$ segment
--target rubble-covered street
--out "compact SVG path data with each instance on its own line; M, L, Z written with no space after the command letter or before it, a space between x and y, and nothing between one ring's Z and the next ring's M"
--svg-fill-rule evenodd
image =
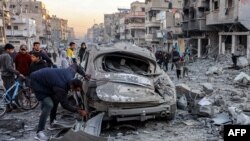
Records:
M170 71L169 74L177 87L178 104L179 108L175 120L170 121L156 120L152 120L142 123L134 122L130 122L113 126L111 129L103 129L101 136L106 137L110 137L110 140L119 141L160 141L191 140L195 141L208 140L214 141L217 140L223 140L222 136L223 129L221 125L230 123L245 124L250 124L250 117L249 112L250 102L249 79L246 78L237 83L234 79L242 72L249 76L250 69L248 65L239 70L229 69L232 66L230 56L220 56L216 62L212 59L200 59L195 62L190 64L189 69L189 76L183 79L177 80L174 71ZM6 115L0 121L1 140L34 141L35 130L39 117L39 106L36 110L24 112L16 111ZM3 125L5 119L13 120L13 123L18 124L16 129L10 128L5 121L6 126ZM217 71L211 74L207 71L212 67L217 67ZM55 135L58 131L49 132L50 135ZM59 110L59 115L63 115L63 111ZM232 114L237 111L237 114ZM184 94L186 97L182 98Z

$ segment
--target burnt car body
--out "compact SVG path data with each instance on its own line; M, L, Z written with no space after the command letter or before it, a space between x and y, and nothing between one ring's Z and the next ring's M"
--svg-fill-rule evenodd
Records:
M173 119L176 112L176 97L175 86L168 76L157 64L154 54L146 49L138 47L128 43L118 43L113 45L100 47L98 46L88 48L83 58L81 65L87 74L91 74L91 81L83 81L85 107L88 111L97 113L101 112L105 112L105 118L109 120L123 121L136 120L144 121L149 119L153 119L157 117L160 117L168 119Z

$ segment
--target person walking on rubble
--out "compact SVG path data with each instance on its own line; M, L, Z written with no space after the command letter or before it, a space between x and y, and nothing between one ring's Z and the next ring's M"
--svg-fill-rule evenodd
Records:
M56 118L57 108L59 103L61 104L63 108L68 110L72 112L80 114L82 116L86 116L87 112L79 108L71 106L68 101L67 99L67 95L69 90L78 91L82 91L82 83L79 79L74 79L76 73L78 73L85 77L87 81L88 80L90 79L90 75L85 74L85 73L80 67L75 64L74 64L69 67L70 68L64 69L53 69L47 68L34 72L30 75L31 81L31 87L35 94L37 99L41 102L41 110L42 110L39 121L37 132L35 139L42 141L47 141L48 139L44 132L47 119L50 114L50 127L47 129L52 130L53 128L53 122Z
M174 66L176 66L178 62L180 59L180 55L178 51L177 52L176 48L173 48L172 57L172 65L171 70L173 70Z

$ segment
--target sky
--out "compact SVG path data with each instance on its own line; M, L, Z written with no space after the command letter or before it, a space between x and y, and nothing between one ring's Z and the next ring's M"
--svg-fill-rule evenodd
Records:
M72 27L74 27L76 36L79 38L83 36L86 32L88 28L89 28L95 23L99 23L103 22L104 18L104 14L108 14L113 13L117 11L117 8L130 8L130 4L135 1L145 2L144 1L146 0L39 0L43 2L44 2L48 10L50 15L57 15L57 17L67 19L68 21L68 25Z

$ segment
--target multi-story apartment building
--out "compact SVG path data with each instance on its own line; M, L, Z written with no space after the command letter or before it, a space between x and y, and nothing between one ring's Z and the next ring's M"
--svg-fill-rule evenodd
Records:
M168 9L170 5L170 2L166 0L146 0L145 3L146 4L145 9L146 16L145 17L145 26L146 30L145 39L147 43L153 47L153 48L155 52L155 47L160 44L160 38L157 37L157 33L160 29L161 28L161 24L159 20L157 20L157 14Z
M160 38L161 42L164 44L164 48L162 48L160 49L166 51L170 52L172 51L172 47L175 43L179 44L178 38L179 39L181 39L183 34L182 29L183 16L182 12L183 6L183 0L174 0L176 1L172 1L171 4L173 6L169 6L167 10L163 10L159 13L157 15L157 20L160 20L161 25L159 31L157 31L157 38Z
M250 13L249 15L250 9L250 1L248 0L209 0L210 9L209 12L206 17L206 24L212 27L218 32L217 36L216 36L219 40L218 44L219 44L218 50L220 54L223 54L227 52L234 53L242 55L247 55L248 58L250 58Z
M217 43L216 38L214 38L215 33L211 31L213 31L210 27L206 25L206 15L208 11L209 13L209 0L184 0L184 6L183 11L184 15L182 27L183 27L184 34L188 41L187 43L193 51L195 53L197 53L198 57L200 57L205 53L208 46L209 45L211 45L211 41L213 41L213 43Z
M102 23L100 24L95 24L90 28L88 29L87 34L87 40L90 42L97 43L97 44L105 42L104 41L104 24Z
M33 42L35 42L36 32L36 27L35 20L30 19L26 18L24 18L17 16L13 16L11 19L11 25L7 26L6 34L8 42L14 45L17 52L19 49L20 45L25 44L27 45L29 50L31 50L33 45Z
M144 44L145 42L145 3L140 2L136 1L136 2L131 3L131 8L130 12L120 19L120 39L122 40L129 41L135 44L140 45Z
M68 29L68 21L64 19L59 18L54 15L53 15L50 20L51 22L52 35L51 39L53 44L55 47L59 47L61 43L66 44L68 42L69 38L69 31L72 31Z
M129 9L118 9L119 12L112 14L105 14L104 17L104 27L105 37L104 37L106 42L117 41L121 40L120 39L120 19L124 17L129 11Z
M8 2L8 6L12 15L17 15L21 16L25 18L30 18L35 20L36 22L36 26L37 36L36 40L41 42L43 44L50 44L51 30L50 22L49 20L50 18L47 10L43 2L35 0L24 0L20 1L14 0L9 0Z
M68 33L67 37L68 39L67 38L68 42L70 42L75 40L75 32L73 27L68 27L67 30L67 35Z

